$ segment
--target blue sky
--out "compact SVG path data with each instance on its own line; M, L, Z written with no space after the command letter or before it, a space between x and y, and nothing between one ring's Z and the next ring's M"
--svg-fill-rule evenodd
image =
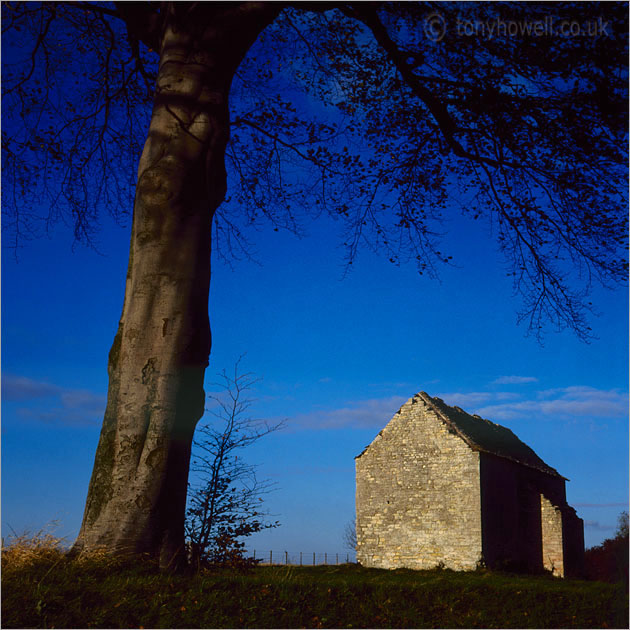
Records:
M354 516L354 459L406 400L421 390L507 426L569 480L567 498L585 521L586 545L591 546L614 534L618 514L628 507L628 378L627 291L595 291L594 302L601 315L592 322L597 339L587 346L568 332L548 333L543 347L516 325L518 303L491 239L482 226L452 214L444 244L458 266L442 269L440 282L419 276L413 266L394 267L383 257L363 251L350 274L345 275L336 222L323 218L309 226L309 235L302 239L269 229L252 234L257 262L235 262L232 269L215 257L210 300L213 347L207 382L223 369L230 370L241 353L243 368L259 376L252 413L259 417L287 420L287 428L264 439L247 452L247 461L260 464L260 475L276 482L278 489L265 500L282 527L257 534L249 543L258 550L342 553L344 525ZM98 252L79 245L73 251L71 230L59 226L46 237L24 243L16 261L12 250L2 251L2 534L38 529L58 520L57 533L71 540L78 532L107 390L106 360L121 310L128 253L128 228L105 222L98 238Z

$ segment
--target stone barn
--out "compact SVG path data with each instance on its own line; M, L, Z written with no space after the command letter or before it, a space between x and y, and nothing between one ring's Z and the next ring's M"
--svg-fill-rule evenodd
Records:
M565 478L541 459L509 429L447 404L421 391L405 403L368 447L356 459L356 509L357 561L366 567L427 569L442 566L456 570L472 570L481 565L500 569L536 572L546 569L558 576L580 575L584 556L583 522L566 502Z

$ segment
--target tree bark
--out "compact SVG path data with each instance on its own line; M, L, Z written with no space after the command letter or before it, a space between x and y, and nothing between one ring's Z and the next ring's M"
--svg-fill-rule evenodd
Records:
M101 548L114 555L149 554L164 567L178 564L183 557L185 505L192 436L204 408L203 380L211 345L208 306L210 275L211 224L214 212L226 194L224 155L229 133L228 95L233 74L260 32L278 15L281 4L248 3L172 3L166 9L154 106L148 136L139 164L125 297L122 315L109 357L109 381L108 400L81 528L73 551L80 553Z

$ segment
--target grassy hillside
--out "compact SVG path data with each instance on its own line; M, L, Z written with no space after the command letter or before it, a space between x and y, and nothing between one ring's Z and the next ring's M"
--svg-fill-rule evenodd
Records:
M68 561L59 551L42 550L36 555L12 555L3 551L2 594L2 627L111 628L228 628L232 627L321 628L411 627L628 628L628 597L623 586L593 582L554 579L550 577L526 577L488 572L457 573L446 570L424 571L363 569L355 565L304 567L260 567L247 571L217 570L195 575L172 575L159 572L146 563L126 563L95 557L79 562Z

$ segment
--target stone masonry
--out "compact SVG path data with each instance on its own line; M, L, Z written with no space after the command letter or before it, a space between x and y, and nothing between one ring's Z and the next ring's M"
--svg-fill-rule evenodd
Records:
M562 525L562 514L560 509L555 506L542 494L540 495L541 503L542 545L543 566L546 570L550 571L555 575L560 576L564 576L563 548Z
M546 569L559 576L579 574L583 553L583 524L565 500L564 478L544 462L509 430L420 392L405 403L373 441L356 459L356 517L358 562L367 567L427 569L442 566L456 570L473 570L480 565L535 572Z
M357 501L357 559L362 565L382 568L405 567L419 569L432 568L441 563L450 568L459 570L474 569L482 554L479 474L479 454L473 451L444 425L433 411L414 398L409 400L356 461Z

